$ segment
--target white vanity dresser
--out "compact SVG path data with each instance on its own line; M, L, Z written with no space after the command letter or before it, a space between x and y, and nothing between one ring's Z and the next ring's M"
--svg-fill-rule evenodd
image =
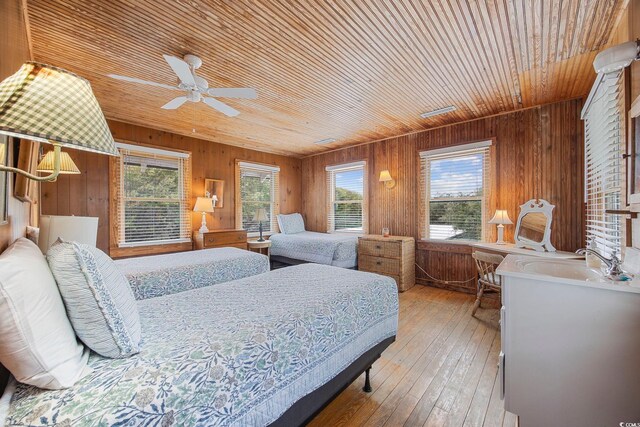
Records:
M617 426L623 423L640 423L640 281L628 282L615 282L604 279L601 272L586 268L585 261L517 255L508 255L497 271L502 277L501 339L500 370L506 410L518 415L520 427L587 426Z

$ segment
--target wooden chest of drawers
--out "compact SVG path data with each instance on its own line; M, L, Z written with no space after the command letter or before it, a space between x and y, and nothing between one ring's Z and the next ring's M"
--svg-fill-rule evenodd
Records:
M204 233L193 232L194 249L204 249L222 247L234 247L247 250L247 230L215 230Z
M409 289L415 285L415 240L411 237L395 236L385 237L374 235L368 235L359 238L358 249L358 270L372 272L391 277L396 280L399 291L403 292Z

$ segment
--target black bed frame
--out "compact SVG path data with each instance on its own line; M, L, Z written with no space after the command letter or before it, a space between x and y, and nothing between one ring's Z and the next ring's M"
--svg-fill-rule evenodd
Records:
M282 256L278 256L270 255L271 268L272 270L290 266L305 264L311 263L310 262L292 258ZM349 269L357 270L357 266L348 268Z
M268 426L273 427L280 427L303 426L308 423L320 412L339 394L358 378L364 372L366 375L363 390L368 393L372 391L370 380L370 370L373 363L379 358L381 354L389 345L395 341L395 335L384 340L366 352L339 374L319 388L299 400L295 403L279 418Z

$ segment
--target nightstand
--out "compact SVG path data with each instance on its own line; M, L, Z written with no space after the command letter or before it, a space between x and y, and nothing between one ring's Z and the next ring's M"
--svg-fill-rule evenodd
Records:
M248 240L247 242L248 248L249 250L262 254L269 256L270 256L270 252L271 242L270 240L265 240L261 242L256 240Z
M399 291L403 292L409 289L415 285L415 241L412 237L394 236L385 237L378 235L368 235L359 238L358 247L358 269L362 271L373 272L391 277L396 281Z
M230 229L225 230L214 230L203 233L196 231L193 233L194 249L205 249L223 247L234 247L247 250L247 231L242 229L238 230Z

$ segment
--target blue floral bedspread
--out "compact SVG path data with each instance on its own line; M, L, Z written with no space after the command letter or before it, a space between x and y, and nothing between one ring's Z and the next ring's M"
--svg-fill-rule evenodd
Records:
M135 296L139 300L161 296L234 280L267 272L271 269L268 256L236 248L228 247L161 255L125 259L115 261L117 266L129 280Z
M353 267L357 265L357 250L358 236L356 235L342 233L322 233L306 231L294 234L274 234L269 237L272 243L271 250L271 255L280 256L311 262L342 267Z
M139 306L143 330L143 349L138 355L123 359L106 359L93 353L88 364L94 370L70 389L47 391L19 384L12 399L7 420L7 426L42 425L77 426L209 426L214 425L259 426L271 423L295 402L328 381L372 347L397 332L398 300L396 283L388 277L322 265L306 264L222 284L140 301Z

